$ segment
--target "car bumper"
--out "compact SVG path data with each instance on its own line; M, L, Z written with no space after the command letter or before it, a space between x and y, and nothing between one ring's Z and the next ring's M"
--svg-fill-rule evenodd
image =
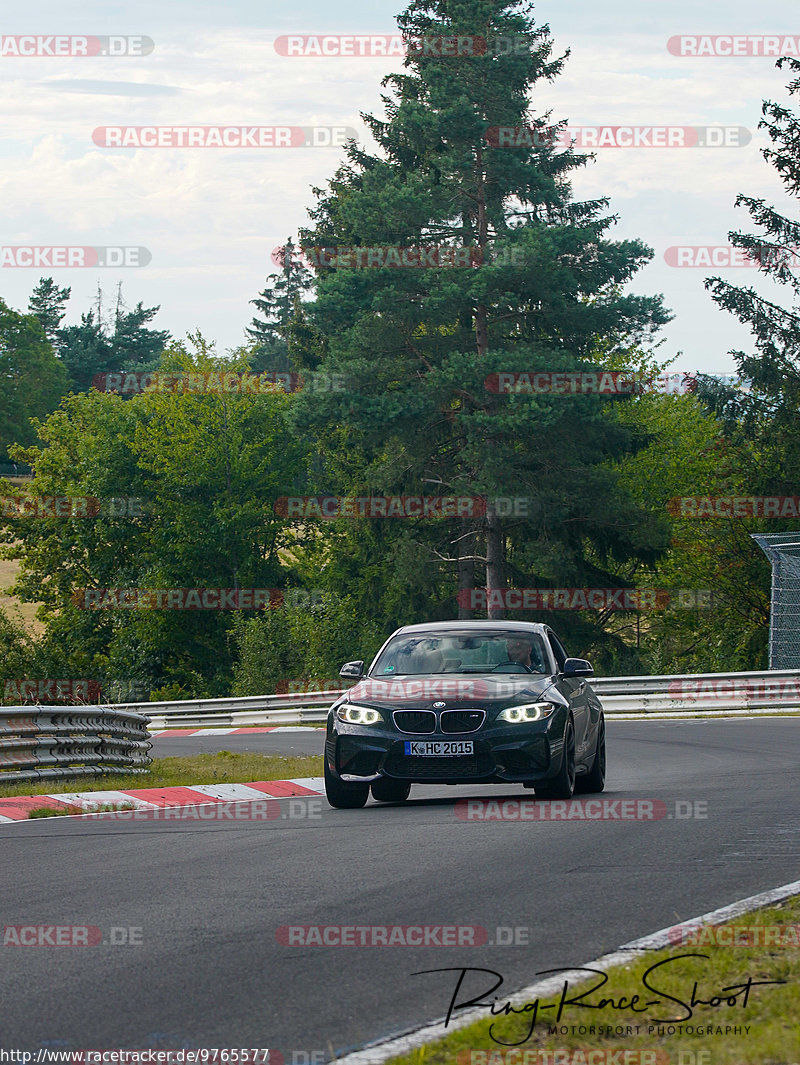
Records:
M498 726L485 727L473 733L454 735L437 732L423 735L402 734L393 729L346 725L337 720L327 728L325 754L329 768L345 783L370 783L383 777L417 783L447 784L512 783L538 783L546 781L559 771L563 754L563 714L557 711L550 719L528 725ZM473 741L472 755L430 756L406 754L405 745L407 741Z

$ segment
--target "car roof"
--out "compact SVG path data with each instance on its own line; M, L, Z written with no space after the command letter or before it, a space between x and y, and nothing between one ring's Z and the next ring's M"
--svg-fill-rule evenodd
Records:
M392 635L408 633L440 632L448 630L461 630L472 627L485 629L490 628L504 630L529 631L544 635L550 627L541 623L519 621L515 622L486 619L478 620L453 620L416 624L404 626L396 630Z

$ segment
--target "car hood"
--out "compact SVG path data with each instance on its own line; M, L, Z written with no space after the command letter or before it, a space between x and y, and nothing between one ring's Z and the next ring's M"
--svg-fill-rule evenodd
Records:
M399 676L391 678L364 678L347 692L346 701L382 708L419 707L429 708L435 703L444 703L446 707L500 706L522 702L526 697L537 698L553 685L554 677L537 674L496 674L440 674Z

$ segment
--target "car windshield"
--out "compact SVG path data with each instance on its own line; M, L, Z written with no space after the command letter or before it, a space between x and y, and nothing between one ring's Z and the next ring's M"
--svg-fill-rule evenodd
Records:
M401 634L389 641L370 672L370 676L377 677L448 673L463 674L495 672L500 673L533 673L550 674L550 669L543 639L537 632L505 630L470 631L449 630L441 633Z

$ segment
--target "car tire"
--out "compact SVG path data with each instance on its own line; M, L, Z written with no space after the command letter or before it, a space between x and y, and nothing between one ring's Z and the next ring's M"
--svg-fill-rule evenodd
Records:
M362 808L366 803L369 796L370 788L369 784L347 784L341 781L330 769L326 761L324 769L324 778L326 798L330 805L335 808L348 809L355 809Z
M537 798L550 799L568 799L573 796L575 789L575 737L573 721L570 716L565 729L562 763L558 773L555 777L542 784L535 785L535 793Z
M411 782L409 782L384 777L373 782L371 786L371 791L373 799L380 802L405 802L408 798L411 787Z
M605 788L606 763L605 729L604 720L600 721L596 751L592 767L588 774L577 778L575 791L582 793L601 793Z

